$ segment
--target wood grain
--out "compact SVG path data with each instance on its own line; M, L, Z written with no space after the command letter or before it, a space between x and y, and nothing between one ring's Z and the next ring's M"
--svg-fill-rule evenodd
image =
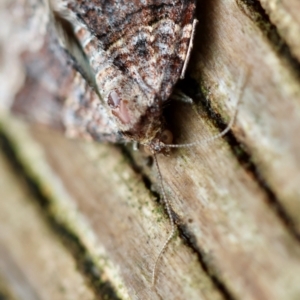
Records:
M298 1L294 0L290 1L282 0L284 1L264 0L260 0L261 5L266 11L271 21L276 27L283 40L289 45L290 50L297 59L300 60L300 44L299 39L300 23L298 13L300 9L300 5Z
M265 10L256 3L244 1L198 1L198 25L194 48L186 79L178 86L196 102L192 105L172 101L166 109L166 117L173 131L176 143L184 143L210 137L221 131L232 116L243 76L249 72L235 124L228 136L207 145L173 151L169 157L159 156L158 158L168 197L171 201L179 233L172 241L160 264L156 287L151 289L151 271L159 250L167 236L169 223L160 200L160 190L156 171L149 157L141 151L135 152L129 147L97 144L66 140L62 135L38 126L27 126L4 114L1 118L1 132L23 166L25 175L33 182L37 183L48 204L44 209L51 219L77 240L74 246L84 250L95 272L91 276L91 269L81 270L84 277L102 280L110 283L116 299L300 299L300 216L300 143L297 135L300 130L299 37L296 33L300 22L293 16L297 6L296 1L260 1ZM65 239L53 228L55 240ZM97 294L94 281L89 279L93 292ZM80 265L80 256L69 250Z
M29 192L27 187L19 179L4 159L2 153L0 156L0 187L1 191L0 212L0 277L2 284L6 286L11 290L11 294L17 299L95 299L93 293L87 285L84 278L76 269L76 262L64 246L58 241L41 216L41 212L37 209L36 200Z

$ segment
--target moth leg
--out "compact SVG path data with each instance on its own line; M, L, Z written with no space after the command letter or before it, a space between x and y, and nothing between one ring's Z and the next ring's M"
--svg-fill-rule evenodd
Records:
M132 149L135 151L138 151L139 149L139 143L137 141L133 141L132 145Z
M193 41L194 41L196 25L197 25L198 21L197 19L194 19L192 26L192 30L191 37L190 39L187 53L182 70L180 77L180 79L184 79L186 70L187 68L188 63L190 59L191 53L193 46Z
M171 96L170 97L171 100L179 101L180 102L189 104L193 104L194 102L195 101L179 89L177 88L175 88Z

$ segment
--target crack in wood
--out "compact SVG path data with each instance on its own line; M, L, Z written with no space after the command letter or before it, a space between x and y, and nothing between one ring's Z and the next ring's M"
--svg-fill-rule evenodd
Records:
M216 289L223 295L224 299L229 300L234 300L235 298L221 280L215 275L216 273L213 268L213 267L206 263L205 255L199 246L197 245L196 238L193 234L188 228L188 225L183 223L178 214L172 209L171 209L173 216L180 238L183 242L185 246L189 248L196 254L198 261L203 269L203 270L212 281ZM166 209L161 201L161 196L160 192L154 191L152 187L152 182L150 178L146 174L143 169L136 161L126 146L122 145L117 145L122 151L123 155L127 158L129 163L134 171L141 176L142 180L149 191L155 198L158 206L163 206L165 216L167 219L167 213Z
M56 218L55 213L50 208L51 204L51 200L41 189L39 185L29 174L16 153L13 145L3 131L0 130L0 148L2 152L6 157L15 173L21 180L25 181L30 193L34 195L34 199L37 199L43 215L46 221L52 229L62 241L67 250L71 252L76 262L78 268L83 275L90 287L94 290L95 294L100 296L101 298L115 300L121 300L110 282L101 278L101 270L94 264L93 260L78 237Z
M247 17L248 17L258 26L262 33L270 42L272 46L276 53L282 57L296 76L300 79L300 63L293 55L288 45L281 37L275 25L271 21L269 17L261 5L259 1L245 0L237 0L237 4Z

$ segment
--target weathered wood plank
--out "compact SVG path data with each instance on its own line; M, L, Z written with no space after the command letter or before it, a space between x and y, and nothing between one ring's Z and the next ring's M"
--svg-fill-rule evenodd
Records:
M237 140L243 144L260 175L273 192L277 200L287 212L295 226L295 230L299 233L300 229L300 196L298 187L300 180L300 143L297 137L300 127L300 87L297 73L300 65L291 64L284 52L277 51L280 45L274 45L267 37L267 33L263 32L253 16L254 12L246 7L241 7L234 1L205 2L199 16L201 21L196 38L197 43L190 71L192 76L209 91L209 97L213 108L222 114L232 112L235 99L238 93L237 88L241 77L248 69L252 74L247 82L234 131Z
M3 280L5 285L17 299L95 299L94 292L85 284L85 279L76 269L76 263L70 254L57 239L55 235L49 229L41 215L33 197L28 191L27 187L17 178L8 165L1 152L0 157L0 188L1 192L0 209L0 276Z
M76 236L93 259L93 266L124 298L157 299L294 299L300 298L299 276L300 272L300 249L299 245L300 223L300 196L298 186L300 182L300 143L297 137L300 129L300 108L299 62L290 53L298 57L300 37L294 34L299 21L291 17L296 5L295 1L281 2L274 8L271 1L261 1L281 35L281 39L260 8L244 1L199 1L198 14L199 24L187 80L183 81L182 87L196 102L195 106L172 103L167 112L177 143L183 143L211 136L220 131L213 126L207 115L214 116L207 104L226 121L231 117L237 98L240 79L248 70L250 74L244 91L236 123L229 138L205 146L173 151L170 157L158 157L168 194L177 217L180 238L173 240L160 265L157 284L153 291L150 286L151 267L168 232L168 220L161 211L149 186L159 191L155 169L149 166L149 160L140 153L123 152L114 146L88 144L69 141L41 128L32 128L28 134L23 127L15 127L7 118L2 121L3 132L12 140L21 162L25 165L28 176L39 183L50 199L50 214ZM288 23L281 17L283 10L287 11ZM218 127L220 122L215 118Z
M280 1L268 0L260 0L261 4L266 11L271 21L276 27L283 40L288 44L291 51L300 62L300 38L299 40L300 24L299 16L300 6L299 1L295 0L284 0Z
M161 267L165 275L164 284L158 291L151 288L151 272L158 249L167 231L168 221L160 210L156 208L154 197L144 185L140 175L135 173L119 151L115 148L107 145L100 145L81 143L67 140L63 137L40 128L32 130L32 135L34 139L20 127L14 127L13 123L8 123L18 154L27 167L28 172L37 181L43 190L45 189L51 202L49 210L57 220L77 236L93 259L95 269L99 268L103 278L108 278L115 289L120 289L121 282L117 281L117 276L113 277L113 273L120 274L131 299L183 299L223 299L202 267L195 254L178 240L168 252L171 256L167 267L163 263ZM55 182L58 175L60 182ZM161 226L154 226L158 221Z

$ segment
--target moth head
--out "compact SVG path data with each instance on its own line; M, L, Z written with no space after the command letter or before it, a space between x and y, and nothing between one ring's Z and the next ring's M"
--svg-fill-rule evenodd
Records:
M156 137L148 143L144 145L143 149L146 153L150 155L154 155L160 153L161 153L167 156L170 154L170 149L167 145L172 144L173 140L173 136L172 132L168 129L164 129L157 133Z

